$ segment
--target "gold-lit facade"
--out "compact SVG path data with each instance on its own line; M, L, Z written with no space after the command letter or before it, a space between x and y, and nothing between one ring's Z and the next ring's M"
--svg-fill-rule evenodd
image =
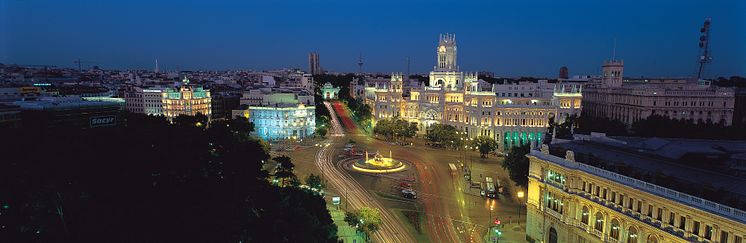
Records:
M565 158L550 155L545 144L540 151L532 151L528 156L530 161L527 206L527 221L526 232L528 242L626 242L631 243L700 242L742 243L746 235L746 212L664 187L622 175L575 161L573 151L568 151Z
M184 85L177 90L169 89L171 90L165 90L162 94L163 115L170 119L182 115L194 116L200 114L207 116L209 118L211 115L211 100L210 91L199 87L195 87L188 85L188 80L185 79Z
M499 149L504 150L514 146L529 144L540 145L552 119L559 122L572 115L579 115L581 109L582 93L580 85L574 84L551 84L544 80L534 83L506 84L487 84L479 79L477 73L465 73L460 71L457 62L457 51L455 35L445 35L440 37L437 53L437 66L430 72L428 85L422 84L418 87L405 88L404 83L406 79L401 73L393 73L389 82L366 83L361 91L365 93L365 103L371 106L374 120L396 117L418 124L419 132L425 133L432 124L445 124L453 126L471 138L483 136L495 139L498 143Z

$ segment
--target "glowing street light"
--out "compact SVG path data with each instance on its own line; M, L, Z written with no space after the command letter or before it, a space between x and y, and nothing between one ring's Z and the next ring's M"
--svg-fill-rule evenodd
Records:
M524 196L524 192L522 191L518 191L517 194L518 199L519 197L519 201L518 216L518 220L519 226L520 224L521 209L523 205L523 201L522 199Z

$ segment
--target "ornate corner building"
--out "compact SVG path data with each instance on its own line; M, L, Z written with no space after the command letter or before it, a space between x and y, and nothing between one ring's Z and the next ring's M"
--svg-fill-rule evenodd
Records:
M575 161L574 153L568 150L564 159L550 154L545 144L540 151L531 151L528 156L530 161L527 206L527 219L526 234L528 242L547 242L551 243L564 242L606 242L649 243L672 242L705 242L742 243L746 233L746 211L676 191L672 189Z
M364 85L358 84L359 80L354 80L351 90L354 96L364 97L365 103L371 106L374 120L396 117L418 124L419 132L423 133L435 123L452 125L472 138L485 135L494 139L499 143L500 150L514 146L527 144L540 145L551 120L559 122L572 115L579 115L581 109L582 91L581 84L549 83L544 79L536 83L528 82L516 84L490 84L478 78L478 74L461 72L457 63L457 48L455 35L440 35L437 49L437 64L429 74L429 82L416 85L407 85L409 80L400 73L392 74L390 80L366 80Z

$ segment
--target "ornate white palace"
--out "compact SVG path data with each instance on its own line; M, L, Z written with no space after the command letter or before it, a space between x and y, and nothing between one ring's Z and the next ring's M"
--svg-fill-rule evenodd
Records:
M500 149L506 149L512 146L524 144L540 145L551 119L560 122L570 115L580 114L582 96L580 84L549 83L545 80L515 84L491 84L479 79L477 73L465 73L460 71L457 62L457 49L455 35L441 35L437 49L437 66L430 72L428 85L422 83L407 87L405 77L400 73L393 73L390 80L366 80L364 85L360 85L353 81L352 95L364 96L366 103L372 107L374 120L396 117L418 124L421 133L425 133L429 126L436 123L452 125L472 138L480 136L488 136L498 141Z

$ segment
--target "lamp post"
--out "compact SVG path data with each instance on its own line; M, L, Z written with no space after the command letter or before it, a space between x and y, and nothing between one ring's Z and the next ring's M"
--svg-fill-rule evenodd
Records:
M518 217L519 222L518 220L519 226L520 224L521 209L523 205L523 201L522 198L524 197L524 193L523 191L519 191L517 192L517 196L519 199Z

